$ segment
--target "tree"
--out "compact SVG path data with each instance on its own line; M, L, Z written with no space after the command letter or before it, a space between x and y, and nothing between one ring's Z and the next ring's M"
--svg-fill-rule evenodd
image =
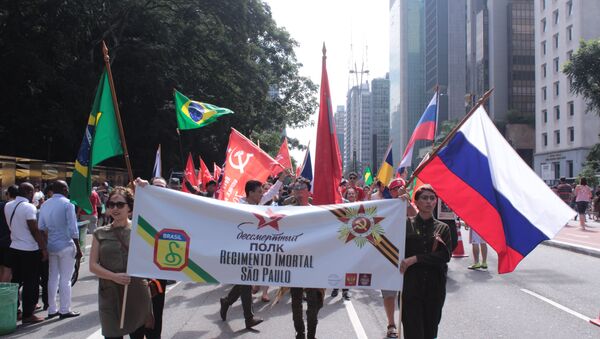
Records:
M50 161L73 161L77 153L103 64L100 45L103 39L110 49L111 63L127 141L136 174L148 176L152 168L156 146L161 142L163 153L163 168L182 168L173 102L173 88L177 89L192 99L231 109L236 113L223 117L208 127L181 132L183 151L201 155L206 162L222 163L230 129L234 127L246 135L281 132L285 126L303 126L309 123L309 116L317 107L317 86L308 79L299 75L300 66L294 53L295 42L283 28L277 26L267 5L259 0L98 0L76 1L52 0L31 0L27 1L6 1L0 4L0 72L0 154L46 159L48 147L40 147L47 136L52 136ZM124 161L117 159L111 163L122 167ZM277 88L277 95L268 95L271 88ZM279 147L261 141L263 147Z
M583 96L587 102L587 106L588 110L600 115L600 40L591 40L587 41L581 40L580 47L565 64L563 67L563 71L567 76L571 84L571 92Z

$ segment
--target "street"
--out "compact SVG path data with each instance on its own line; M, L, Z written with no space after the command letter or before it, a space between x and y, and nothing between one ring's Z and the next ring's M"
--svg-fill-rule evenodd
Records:
M540 244L511 274L498 275L496 271L497 260L494 252L488 260L489 271L471 271L466 268L471 262L471 258L455 258L450 261L447 288L447 296L438 338L599 338L600 328L589 323L589 318L597 318L600 311L600 290L597 285L600 274L600 259ZM240 301L229 309L227 322L222 322L219 316L219 298L226 294L228 287L221 285L201 285L193 283L178 283L168 286L163 325L163 338L293 338L294 333L289 295L273 307L260 301L259 294L255 296L254 308L256 315L266 320L253 331L245 330ZM351 302L343 302L340 296L332 300L327 289L324 307L319 312L318 338L383 338L387 325L379 290L352 291ZM97 279L89 273L87 262L81 265L80 278L73 290L73 309L82 313L81 317L64 320L55 319L38 324L18 327L17 331L7 336L13 338L101 338L97 306ZM465 244L465 251L470 254L470 245ZM463 230L463 239L468 239L467 232ZM270 296L274 295L276 289L271 289Z

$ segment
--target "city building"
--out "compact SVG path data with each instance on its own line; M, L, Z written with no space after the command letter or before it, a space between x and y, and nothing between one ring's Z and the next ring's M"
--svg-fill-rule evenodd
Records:
M364 82L361 86L354 86L348 91L347 98L345 123L344 148L343 164L345 173L352 171L359 173L367 166L371 164L371 145L370 141L372 132L371 125L372 110L371 109L371 95L368 82Z
M552 183L561 177L575 177L580 173L590 149L594 144L600 142L598 136L600 129L600 117L593 112L586 112L586 104L584 99L571 93L568 79L562 71L563 65L578 48L580 40L597 39L600 35L600 1L574 0L536 0L534 9L535 17L535 58L536 96L535 132L536 142L534 160L534 169L547 183Z
M389 107L390 93L389 74L387 73L385 78L376 78L371 81L371 94L372 114L371 125L372 129L371 134L371 147L372 151L371 158L372 159L371 166L372 171L376 172L381 164L386 153L390 138L389 119Z
M340 155L344 158L344 150L345 122L345 107L342 105L338 105L335 113L334 114L334 120L336 128L336 134L340 151Z

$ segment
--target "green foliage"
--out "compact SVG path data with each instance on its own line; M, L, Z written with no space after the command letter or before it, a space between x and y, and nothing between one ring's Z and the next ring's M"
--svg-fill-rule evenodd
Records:
M586 99L588 106L588 110L600 115L600 40L591 40L587 41L580 41L580 48L573 54L571 58L563 67L563 71L567 76L571 82L571 91L576 94L581 95Z
M456 120L445 120L439 125L436 138L435 141L436 145L441 143L452 130L458 123L460 121Z
M581 172L578 177L579 178L583 177L587 178L589 187L596 187L599 183L598 176L596 176L600 174L600 142L591 147L590 151L586 157L586 162Z
M222 163L231 126L248 136L282 130L286 125L301 126L309 124L309 114L317 109L317 86L308 79L299 75L299 64L292 49L297 45L286 31L274 22L269 7L260 0L91 0L81 1L52 0L26 0L22 1L5 1L0 4L0 111L0 154L14 155L45 159L50 148L52 161L73 161L77 154L99 76L104 66L100 45L103 39L109 47L114 80L130 155L136 174L148 176L152 168L156 146L161 142L163 153L163 168L182 168L177 135L173 91L174 87L193 99L232 109L236 114L223 117L216 123L204 128L181 132L183 153L201 154L207 164L213 162ZM269 138L261 142L262 148L279 147L280 139ZM277 95L269 97L269 88L277 88ZM52 135L52 144L39 146ZM112 165L123 166L124 162L119 158Z

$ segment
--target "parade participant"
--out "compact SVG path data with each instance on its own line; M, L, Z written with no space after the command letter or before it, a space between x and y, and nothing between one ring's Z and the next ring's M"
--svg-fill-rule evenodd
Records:
M115 187L110 193L106 204L107 212L113 219L112 223L102 227L98 227L94 233L90 255L90 271L99 277L98 303L102 333L106 338L120 337L127 334L132 338L144 338L145 327L152 327L152 308L150 300L150 292L146 280L126 275L131 227L129 216L133 209L134 198L131 190L124 187ZM128 285L128 292L124 317L124 327L120 328L121 311L125 285Z
M5 205L9 202L14 200L17 196L18 192L18 186L12 185L8 187L5 193L6 201L0 203L0 282L10 282L12 274L9 265L9 253L11 241L11 236L10 229L6 220L4 212Z
M252 310L252 286L248 285L234 285L227 296L220 299L220 315L222 320L226 321L228 308L240 297L244 314L246 328L249 329L263 322L263 319L254 316ZM259 205L263 196L262 183L255 180L250 180L246 182L245 189L246 197L241 199L239 203L254 205Z
M22 317L22 323L35 323L43 321L44 319L33 314L39 297L39 274L41 262L47 260L48 255L45 242L37 224L37 208L31 203L34 193L34 186L27 182L19 184L18 195L13 201L6 204L4 209L6 220L11 232L11 242L9 254L9 261L12 272L12 282L23 284L22 299L23 308Z
M39 222L39 228L46 235L49 258L48 295L48 319L58 316L62 319L80 316L79 312L71 311L71 280L74 270L75 261L83 256L79 242L79 232L77 226L75 207L68 199L69 190L66 182L59 180L53 183L53 196L45 201L40 209ZM57 306L56 298L60 287L60 310Z
M361 187L357 185L358 176L356 172L350 172L348 175L348 184L346 188L341 192L344 193L346 189L352 188L356 191L357 195L357 201L363 201L365 197L364 192Z
M312 288L301 288L294 287L290 288L292 312L294 326L296 333L296 339L304 338L313 339L315 338L318 321L318 314L323 305L324 289ZM294 195L297 206L305 206L309 205L310 187L310 181L299 176L292 187L292 194ZM306 295L307 305L306 316L307 320L306 327L306 337L305 336L305 327L302 310L303 312L302 302L304 293ZM284 293L285 289L280 289L280 293Z
M418 210L417 216L408 218L406 225L405 257L400 264L400 272L404 274L404 281L402 295L402 320L404 337L408 339L417 338L436 338L446 293L446 286L447 264L451 257L451 238L449 229L447 225L433 218L433 211L437 202L437 194L430 185L423 185L415 192L415 200Z
M101 206L101 201L99 195L96 190L92 190L89 199L92 208L91 213L88 213L79 207L78 212L78 219L81 221L90 221L87 225L87 233L92 234L96 228L98 223L98 206Z
M203 193L202 196L210 198L215 198L215 195L217 184L215 180L211 180L207 182L205 186L206 192Z
M34 194L32 200L33 205L37 208L39 209L45 200L45 196L41 189L39 184L35 184L34 189Z
M472 227L470 227L469 230L470 239L469 239L472 246L473 257L474 261L472 265L468 266L468 269L476 270L477 269L488 269L487 262L487 245L485 241L474 231ZM482 262L479 262L479 255L481 251Z
M577 211L579 215L579 219L580 225L583 230L586 230L586 218L585 214L588 206L592 198L592 192L591 188L587 184L587 179L583 177L580 180L580 184L576 186L574 192L576 205L577 207Z
M356 202L357 200L357 194L354 188L348 188L344 193L343 197L344 201L344 203L349 203ZM346 300L350 300L349 289L342 289L342 299ZM339 289L335 288L336 289L333 289L331 293L331 297L333 298L337 297L339 293Z

